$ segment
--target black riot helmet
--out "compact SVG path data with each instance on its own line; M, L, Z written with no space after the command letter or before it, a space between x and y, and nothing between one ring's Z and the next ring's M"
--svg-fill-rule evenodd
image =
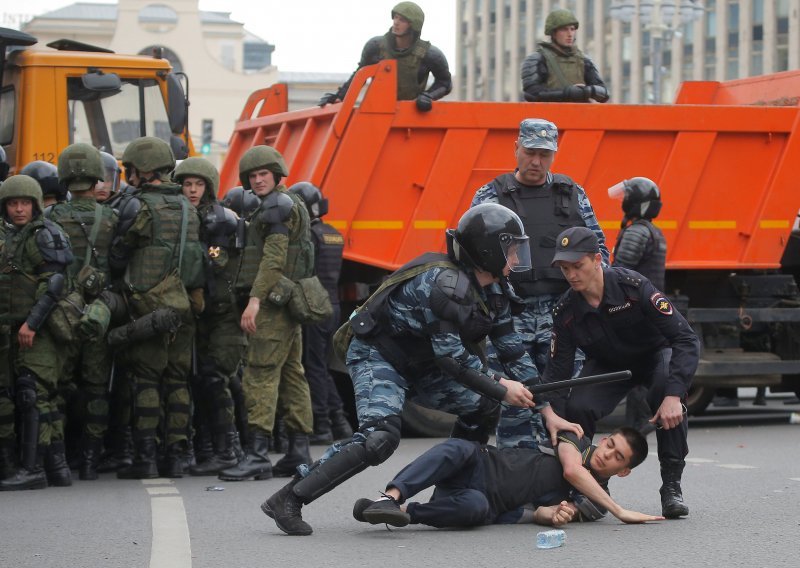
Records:
M246 218L260 206L261 200L250 190L246 190L240 185L229 190L223 198L222 202L223 206L232 210L242 218Z
M109 153L100 150L100 156L103 164L104 174L104 181L112 183L109 189L112 195L118 192L120 189L121 169L117 160L114 156Z
M7 161L7 156L5 150L0 145L0 182L4 181L8 175L10 170L10 166Z
M55 165L44 161L38 160L30 162L23 167L19 173L30 177L36 180L39 184L42 190L43 196L54 196L58 202L67 200L67 190L65 186L59 182L58 170Z
M493 203L484 203L471 208L462 216L456 229L447 229L447 238L448 256L470 268L475 268L491 273L494 277L502 278L507 263L513 272L522 272L531 269L530 247L521 220L515 212L499 204Z
M321 190L309 182L298 182L289 187L288 191L301 197L312 219L320 218L328 213L328 200L322 196Z
M609 188L608 193L610 197L618 199L622 197L622 208L626 219L640 218L647 219L653 219L657 217L662 207L659 188L653 181L645 177L635 177L623 181Z

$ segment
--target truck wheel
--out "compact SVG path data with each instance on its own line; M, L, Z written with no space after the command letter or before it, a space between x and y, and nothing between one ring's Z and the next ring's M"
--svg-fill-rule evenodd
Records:
M454 415L444 412L427 408L419 405L411 401L406 400L402 414L403 426L405 433L411 436L426 437L449 437L456 418Z
M692 386L688 392L686 404L689 414L694 415L702 414L713 399L716 389L705 386Z

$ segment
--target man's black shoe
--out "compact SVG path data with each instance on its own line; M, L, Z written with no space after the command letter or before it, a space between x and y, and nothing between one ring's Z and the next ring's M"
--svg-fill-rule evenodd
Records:
M376 502L372 500L365 498L359 498L355 503L353 509L353 515L354 519L360 522L368 522L363 514L365 509L366 509Z
M302 519L301 510L303 504L300 498L291 490L297 481L293 481L274 494L266 501L261 506L262 511L268 516L274 519L279 529L289 535L296 536L305 536L310 535L313 531L312 527Z
M688 506L684 505L680 483L677 481L670 481L663 484L660 491L662 506L662 512L663 516L669 519L676 519L689 514Z
M392 498L378 500L366 508L362 513L365 520L371 524L386 524L397 527L402 527L408 525L410 521L410 517L408 513L400 509L400 505Z

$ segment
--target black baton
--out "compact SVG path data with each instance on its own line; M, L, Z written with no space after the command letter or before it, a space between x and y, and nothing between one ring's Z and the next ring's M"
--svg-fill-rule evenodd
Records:
M609 373L576 378L534 385L526 388L534 395L573 387L579 387L593 384L613 382L621 381L630 379L632 375L631 371L626 370Z

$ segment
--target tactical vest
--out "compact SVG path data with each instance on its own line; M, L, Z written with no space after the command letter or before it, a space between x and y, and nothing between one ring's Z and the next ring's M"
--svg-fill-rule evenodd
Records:
M665 267L667 246L665 237L662 232L655 227L651 221L644 219L638 219L619 232L615 247L617 251L624 233L633 225L642 225L646 227L650 233L651 237L645 245L645 250L639 262L636 266L629 267L649 279L658 290L664 291L665 281Z
M311 277L314 271L314 254L313 245L310 234L310 219L304 203L298 195L287 191L285 185L280 185L272 191L280 191L288 195L296 203L292 210L298 214L299 227L294 227L290 233L286 261L282 271L284 276L295 282L301 279ZM240 294L249 293L257 276L262 256L265 239L271 232L271 226L263 220L260 208L252 212L248 219L249 223L247 230L246 246L242 252L239 268L235 282L235 291Z
M107 254L110 248L115 229L112 209L89 200L76 200L72 202L56 203L47 213L47 217L60 225L69 238L72 246L74 260L67 268L68 277L73 280L84 265L88 256L90 265L96 268L108 277L110 273Z
M164 192L151 188L136 195L150 211L152 231L149 244L134 250L125 274L125 282L133 291L146 292L160 282L173 270L177 269L180 263L182 277L189 272L203 272L202 264L204 253L199 242L199 219L194 209L183 196L172 192L174 184L168 184ZM181 251L181 235L185 232L183 250ZM185 286L194 287L195 282L188 283L184 281ZM195 266L199 262L201 266Z
M332 304L339 304L338 283L341 270L344 239L341 233L329 224L317 220L311 223L311 232L316 244L315 249L315 264L316 274L322 284L328 292Z
M577 48L572 50L571 54L565 54L547 42L539 42L540 50L546 62L548 71L548 78L546 83L546 87L552 89L560 89L579 84L585 84L585 59L582 53Z
M44 227L43 219L40 215L19 230L13 229L7 229L4 237L2 253L0 253L0 322L7 324L18 324L25 321L36 302L38 286L37 269L43 264L44 259L36 243L35 235L38 230Z
M499 203L513 210L520 216L530 243L532 266L530 271L511 273L510 278L516 292L524 297L546 294L560 294L567 290L568 285L559 268L551 266L555 250L556 238L561 232L570 227L586 225L579 212L577 186L569 177L554 173L552 182L536 187L521 186L512 173L498 176L492 183L496 189Z
M420 80L419 71L421 64L430 46L430 42L422 40L418 38L410 48L403 50L395 50L394 45L394 39L391 31L383 36L380 46L380 60L393 59L397 61L397 100L412 100L425 90L427 82L427 76Z

